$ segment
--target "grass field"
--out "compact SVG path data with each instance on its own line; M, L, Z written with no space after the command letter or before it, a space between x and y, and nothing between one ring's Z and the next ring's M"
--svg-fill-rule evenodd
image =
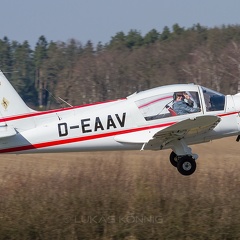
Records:
M123 239L133 240L140 239L240 239L240 195L239 191L240 179L240 143L235 142L235 138L228 138L204 144L192 146L193 151L199 154L197 170L192 176L181 176L168 161L170 150L155 152L108 152L51 154L21 155L1 155L0 166L0 239Z

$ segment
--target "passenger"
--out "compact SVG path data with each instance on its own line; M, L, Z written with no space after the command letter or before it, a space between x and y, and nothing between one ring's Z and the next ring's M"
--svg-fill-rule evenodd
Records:
M199 112L200 110L199 108L195 108L193 107L194 103L190 98L190 97L187 93L183 92L178 92L174 93L174 98L173 109L176 113L178 115L183 115L185 114Z

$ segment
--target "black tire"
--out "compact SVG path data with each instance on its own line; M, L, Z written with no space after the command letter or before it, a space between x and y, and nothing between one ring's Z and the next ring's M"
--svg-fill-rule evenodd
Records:
M183 175L187 176L193 174L195 172L196 168L196 163L194 159L193 160L192 156L185 156L181 157L178 161L177 168L179 172Z
M171 164L175 167L177 167L178 163L178 158L175 152L172 151L169 158Z

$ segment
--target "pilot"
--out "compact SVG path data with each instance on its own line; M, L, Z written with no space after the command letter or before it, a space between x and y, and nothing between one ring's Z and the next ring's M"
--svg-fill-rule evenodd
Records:
M185 114L199 112L200 110L199 108L195 108L193 107L194 103L191 99L189 95L185 92L176 92L173 97L174 97L173 109L176 113L178 115L183 115Z

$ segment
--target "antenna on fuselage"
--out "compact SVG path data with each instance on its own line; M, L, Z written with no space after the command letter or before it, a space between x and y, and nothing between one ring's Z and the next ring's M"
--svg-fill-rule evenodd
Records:
M60 97L58 97L59 99L71 107L73 107L71 104L64 100Z
M59 103L62 107L62 103L58 100L60 100L66 104L71 107L73 107L71 104L64 100L60 97L58 97L56 98L50 91L45 88L45 90Z

